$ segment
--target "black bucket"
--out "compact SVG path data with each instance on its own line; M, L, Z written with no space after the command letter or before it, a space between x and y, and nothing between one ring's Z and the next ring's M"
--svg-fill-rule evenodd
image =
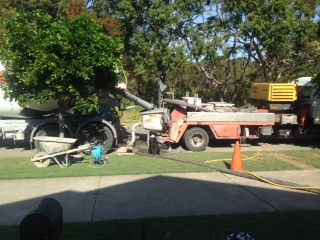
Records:
M51 198L44 198L35 204L29 212L20 223L20 240L58 240L63 230L63 212L61 204L55 199Z

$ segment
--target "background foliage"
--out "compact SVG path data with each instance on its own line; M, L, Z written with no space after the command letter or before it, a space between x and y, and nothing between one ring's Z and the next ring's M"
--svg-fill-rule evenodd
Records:
M302 76L312 76L318 72L319 66L319 47L318 0L252 0L246 1L224 0L145 0L141 1L121 0L63 0L29 1L5 0L0 3L0 12L5 12L3 19L13 15L17 12L29 12L36 8L41 9L54 17L65 18L84 12L89 14L102 24L104 31L111 36L121 37L124 43L125 49L122 63L127 75L128 87L131 92L148 101L155 102L157 94L155 78L159 78L168 85L168 97L174 96L178 98L184 95L187 90L192 97L196 92L205 101L226 101L242 105L248 103L248 91L252 82L287 82ZM0 24L0 35L4 27ZM0 38L0 44L3 44L3 38Z

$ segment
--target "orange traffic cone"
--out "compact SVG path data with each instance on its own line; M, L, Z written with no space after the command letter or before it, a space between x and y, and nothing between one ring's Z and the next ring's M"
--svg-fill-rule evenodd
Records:
M236 145L234 151L231 165L230 169L237 172L241 172L243 171L242 164L242 160L241 156L240 147L239 141L236 141Z

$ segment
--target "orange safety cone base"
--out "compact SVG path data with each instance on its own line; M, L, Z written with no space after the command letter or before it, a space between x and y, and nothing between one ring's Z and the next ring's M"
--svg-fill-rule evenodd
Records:
M242 172L243 170L242 163L242 159L240 150L240 146L239 141L236 141L236 145L234 151L231 165L230 169L237 172Z

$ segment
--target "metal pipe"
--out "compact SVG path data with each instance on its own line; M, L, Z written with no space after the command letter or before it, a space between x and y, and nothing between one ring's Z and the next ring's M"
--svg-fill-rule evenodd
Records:
M136 127L140 127L143 125L141 124L143 123L140 122L136 123L132 126L131 141L128 142L127 145L132 146L134 146L135 142L135 137L136 139L135 133L135 129Z
M131 94L128 92L121 89L117 89L116 87L115 92L118 94L130 100L134 103L142 107L147 110L155 109L154 108L154 104L147 102L136 96Z

